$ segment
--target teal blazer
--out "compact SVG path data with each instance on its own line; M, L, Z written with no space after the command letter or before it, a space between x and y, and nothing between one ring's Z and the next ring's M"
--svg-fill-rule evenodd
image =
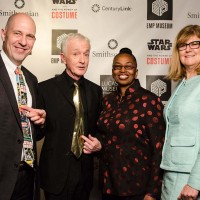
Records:
M200 76L198 75L187 80L183 79L177 87L175 91L169 100L164 110L164 112L166 123L166 130L165 141L163 149L162 156L161 168L165 170L177 172L189 173L190 174L188 182L189 185L197 189L200 189Z

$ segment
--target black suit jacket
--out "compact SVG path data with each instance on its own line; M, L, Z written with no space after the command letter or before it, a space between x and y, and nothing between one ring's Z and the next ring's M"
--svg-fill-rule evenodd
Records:
M46 191L56 194L60 193L66 183L69 187L74 188L80 180L87 190L90 191L92 186L93 176L93 156L82 154L79 160L76 159L71 152L71 144L73 131L74 127L75 111L73 100L73 86L70 86L69 81L70 77L64 71L61 75L43 82L39 84L39 92L41 96L42 108L46 110L47 114L45 132L45 138L42 149L40 159L40 175L41 187ZM84 101L87 106L87 110L84 110L86 119L86 135L90 134L94 136L96 129L96 124L100 111L102 95L102 91L101 87L84 78L83 79L83 83L85 91L85 97Z
M0 57L0 155L0 199L5 200L10 200L17 178L19 165L21 158L23 142L23 136L20 118L18 107L13 87L1 56ZM37 82L37 78L33 74L23 67L22 66L22 70L26 79L30 92L32 96L32 106L36 107ZM36 155L35 129L32 124L33 137L35 154ZM32 199L38 199L37 195Z

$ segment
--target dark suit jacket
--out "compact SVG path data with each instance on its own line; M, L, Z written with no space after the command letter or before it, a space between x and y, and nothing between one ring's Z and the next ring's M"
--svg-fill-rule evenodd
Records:
M18 107L17 103L12 84L10 80L9 76L2 59L0 55L0 155L0 199L5 200L10 200L17 178L19 165L21 158L23 142L23 136L20 118ZM22 70L26 79L30 92L32 96L32 102L34 108L36 105L36 101L37 81L36 77L23 67L22 66ZM32 126L34 145L36 149L35 136L35 130L33 124ZM36 196L35 199L39 199ZM36 156L36 150L35 153Z
M75 111L73 100L73 87L69 85L69 77L64 71L61 75L43 82L39 84L39 91L43 104L43 109L45 109L47 113L45 134L45 138L40 158L40 175L41 187L46 191L56 194L60 193L66 183L72 190L79 181L84 185L86 190L90 191L92 186L93 176L93 156L82 154L78 160L71 154L71 144L73 131L74 127ZM86 129L86 135L90 134L94 136L96 129L96 124L100 112L102 93L101 87L84 78L83 80L85 91L85 102L87 105L87 110L84 110L87 120Z

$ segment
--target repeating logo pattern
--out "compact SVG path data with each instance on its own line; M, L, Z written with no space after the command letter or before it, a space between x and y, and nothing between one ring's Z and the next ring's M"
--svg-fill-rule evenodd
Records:
M94 4L92 7L92 11L95 12L99 12L100 10L100 6L98 4Z
M163 81L159 79L157 80L153 82L152 81L151 87L151 91L157 95L157 96L161 97L161 95L165 93L167 90L167 84Z
M25 5L25 1L23 0L15 0L14 4L16 8L20 9L24 7Z
M152 12L158 16L162 16L164 13L168 11L168 3L166 1L162 0L157 0L153 2L152 5Z
M117 40L113 39L112 39L108 41L108 47L111 49L116 49L118 46L118 44Z
M112 75L100 75L100 85L102 88L103 92L103 96L107 95L108 94L117 90L117 85L118 85L113 78Z
M173 6L172 0L147 0L147 20L172 20Z
M155 94L159 97L160 97L162 101L168 101L169 97L170 99L171 93L171 81L166 79L164 75L147 75L146 78L146 89L147 89Z
M75 33L78 31L76 30L72 30L56 29L57 30L53 29L52 32L52 55L60 55L61 50L61 46L62 40L65 36L66 37L67 34L71 33Z
M52 0L53 4L75 4L76 2L76 0Z

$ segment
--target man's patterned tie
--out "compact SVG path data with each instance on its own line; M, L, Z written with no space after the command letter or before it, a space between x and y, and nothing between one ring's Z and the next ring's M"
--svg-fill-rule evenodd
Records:
M75 88L73 96L73 101L75 106L76 112L75 122L74 125L74 129L72 141L71 150L78 159L81 155L83 150L83 140L79 137L82 135L84 135L84 115L83 106L81 100L79 89L79 87L76 82L75 84L74 82Z
M27 95L25 83L22 74L21 70L18 66L16 70L15 70L17 86L18 102L19 111L20 115L22 128L24 141L23 144L23 160L32 167L33 167L34 158L33 147L33 142L31 130L29 118L26 115L25 111L20 108L21 105L27 105Z

